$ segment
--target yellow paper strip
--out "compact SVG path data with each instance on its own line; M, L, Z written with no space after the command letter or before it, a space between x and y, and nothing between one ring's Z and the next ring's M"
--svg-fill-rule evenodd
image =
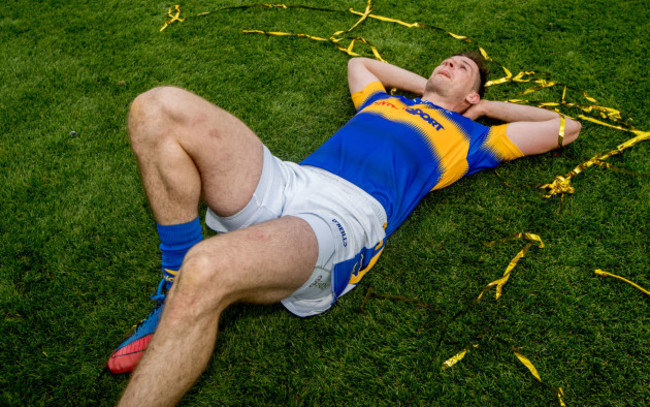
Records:
M542 383L541 378L537 370L530 360L522 353L515 349L513 349L513 352L519 361L523 364L540 383ZM559 387L554 389L558 397L558 401L562 407L567 407L563 400L564 393L563 388Z
M640 142L650 140L650 132L646 131L630 130L600 122L594 119L582 115L578 116L586 120L597 122L602 125L633 133L638 136L630 139L623 143L618 145L617 148L606 153L600 153L588 160L578 165L571 171L563 176L557 176L552 183L541 185L539 188L546 189L547 194L543 197L549 198L555 195L561 195L575 192L574 188L570 185L571 179L580 173L585 169L593 165L598 161L602 161L614 155L620 154L624 150L631 147Z
M587 93L583 92L583 96L589 101L593 103L597 103L597 100L588 95Z
M480 52L487 62L488 61L493 61L492 58L489 57L487 53L482 47L478 46ZM502 68L506 69L505 67Z
M181 12L180 7L181 6L177 4L174 6L169 8L168 15L171 19L172 20L167 20L164 25L160 30L160 32L161 32L174 22L177 21L182 22L186 20L184 18L182 19L179 17ZM172 14L173 11L176 11L176 13Z
M558 145L561 149L563 146L563 141L565 134L566 119L564 115L560 115L561 120L560 125L560 127L558 137Z
M368 18L372 10L372 0L368 0L366 8L363 14L361 14L361 18L350 28L348 30L342 31L338 31L333 34L332 33L332 37L348 32L352 31L355 28ZM352 11L352 9L349 10Z
M631 281L620 276L610 273L604 271L600 269L596 269L594 274L600 275L606 277L608 276L616 278L625 282L631 285L641 291L646 295L650 295L650 291L647 290L638 285Z
M530 79L525 79L522 77L526 76L530 76L536 74L536 72L534 71L522 71L515 75L512 79L513 82L529 82L532 80Z
M559 402L561 406L562 407L567 407L565 403L564 402L562 397L565 395L563 389L560 387L558 387L557 390L557 394Z
M442 370L445 370L451 367L463 359L465 355L469 352L470 348L470 346L467 347L463 349L463 350L452 357L446 360L442 365ZM473 348L478 348L479 344L474 344L476 345L472 345Z
M266 35L275 36L292 36L311 39L317 41L329 41L327 38L317 37L305 34L299 34L283 32L269 32L258 30L242 30L242 32L247 34L252 33L262 34Z
M526 366L531 373L538 381L542 382L541 378L537 370L530 360L524 355L520 352L516 350L512 350L520 362Z
M390 22L395 23L408 27L409 28L420 27L423 26L416 22L414 23L408 23L395 19L383 16L376 15L372 14L369 14L368 17L369 18L375 19L386 22ZM349 9L349 11L353 14L359 15L363 15L363 13L361 12L356 11L353 9Z
M544 244L538 235L530 233L517 233L505 238L491 242L485 243L489 248L497 244L511 240L518 239L525 239L530 241L511 261L505 271L501 278L490 283L483 289L476 300L479 301L487 290L496 285L496 299L499 299L502 294L502 288L507 282L510 277L511 272L517 264L520 259L523 258L534 242L538 242L540 248L544 248Z
M539 79L534 81L534 82L539 84L539 86L527 89L521 95L525 95L539 90L557 85L557 82L547 81L543 79Z
M511 81L513 77L512 73L507 69L507 68L503 67L502 68L506 74L506 76L504 77L486 82L484 86L487 87Z
M447 32L447 34L454 38L458 40L462 40L466 41L470 39L469 38L463 35L460 35L449 32Z

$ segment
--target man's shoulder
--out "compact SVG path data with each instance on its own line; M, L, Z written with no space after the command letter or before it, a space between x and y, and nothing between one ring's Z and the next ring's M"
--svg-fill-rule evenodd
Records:
M362 90L354 93L351 96L356 109L359 111L375 101L385 97L389 96L386 91L382 83L378 81L374 81L365 86Z

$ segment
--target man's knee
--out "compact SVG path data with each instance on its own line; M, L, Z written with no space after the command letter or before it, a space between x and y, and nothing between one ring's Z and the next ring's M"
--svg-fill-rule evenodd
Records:
M231 268L226 253L216 257L203 249L200 243L188 252L174 284L176 286L174 295L178 300L198 311L211 311L224 308L229 302L229 298L233 295L235 285L232 280L232 274L227 271Z
M179 122L183 121L183 116L189 114L184 107L183 99L190 93L182 89L174 87L167 86L163 87L156 87L137 96L132 103L129 111L128 120L128 126L131 139L133 146L136 147L146 142L156 141L164 134L169 133L169 129Z
M174 95L184 91L182 89L166 86L151 89L137 96L132 103L129 113L129 119L139 119L143 116L148 117L164 114L165 110L169 109L169 105L172 100Z

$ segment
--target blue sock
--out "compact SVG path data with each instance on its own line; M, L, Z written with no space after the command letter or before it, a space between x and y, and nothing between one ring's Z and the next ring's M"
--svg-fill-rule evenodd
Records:
M161 243L159 247L162 252L162 261L161 261L163 276L165 283L166 289L170 288L173 282L177 272L180 268L185 256L189 249L202 240L202 231L199 216L195 219L187 223L170 225L166 225L156 224Z

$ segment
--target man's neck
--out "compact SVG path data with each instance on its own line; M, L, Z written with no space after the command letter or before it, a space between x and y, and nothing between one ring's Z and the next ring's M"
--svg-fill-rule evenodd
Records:
M443 96L436 93L430 92L425 92L421 99L430 102L447 110L454 111L461 114L469 107L468 103L463 100L460 103L449 100Z

